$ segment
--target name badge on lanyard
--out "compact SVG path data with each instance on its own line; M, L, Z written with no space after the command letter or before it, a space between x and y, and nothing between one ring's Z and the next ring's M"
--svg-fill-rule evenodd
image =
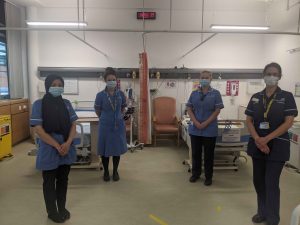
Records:
M270 125L269 122L262 122L259 124L259 128L262 129L270 129Z
M270 129L270 124L271 123L267 122L267 118L271 107L273 103L275 98L276 98L276 93L270 101L269 101L268 105L267 105L266 101L267 103L265 95L263 97L264 113L264 122L262 122L259 124L259 128L265 130Z

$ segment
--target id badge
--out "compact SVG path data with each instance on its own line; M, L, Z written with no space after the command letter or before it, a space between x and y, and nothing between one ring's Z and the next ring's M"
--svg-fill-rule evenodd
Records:
M260 129L269 129L270 127L269 122L261 122L259 126Z

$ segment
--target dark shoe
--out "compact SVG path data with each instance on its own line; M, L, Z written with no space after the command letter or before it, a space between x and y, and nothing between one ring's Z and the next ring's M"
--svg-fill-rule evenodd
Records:
M58 223L64 223L65 221L63 217L59 214L56 212L57 213L49 214L48 213L48 218L52 220L53 222Z
M59 213L64 220L66 220L70 219L70 215L71 216L69 211L66 209L62 210L59 212Z
M191 183L195 183L199 178L199 176L192 175L189 180Z
M212 185L212 179L206 179L204 183L204 185L208 186Z
M252 218L252 222L255 223L261 223L265 221L265 218L261 216L258 214L254 215Z
M110 176L108 172L104 172L103 180L106 182L110 181Z
M113 181L119 181L120 179L118 172L114 172L113 175Z

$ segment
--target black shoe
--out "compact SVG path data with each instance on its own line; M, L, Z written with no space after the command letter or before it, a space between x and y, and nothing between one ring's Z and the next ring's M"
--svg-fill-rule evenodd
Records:
M120 179L118 172L114 172L113 175L113 181L119 181Z
M64 220L66 220L70 219L71 216L69 211L66 209L59 211L59 213Z
M206 179L204 183L204 185L208 186L212 185L212 179Z
M195 183L199 178L199 176L193 175L192 175L189 180L191 183Z
M108 172L104 172L103 180L106 182L110 181L110 176Z
M252 222L255 223L261 223L265 221L265 218L261 216L258 214L254 215L252 218Z
M65 220L61 215L56 212L57 213L49 214L48 213L48 218L52 220L53 222L58 223L64 223L65 221Z

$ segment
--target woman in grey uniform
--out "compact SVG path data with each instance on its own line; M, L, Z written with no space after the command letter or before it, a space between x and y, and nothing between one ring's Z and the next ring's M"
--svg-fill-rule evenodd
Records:
M245 112L247 116L246 122L251 136L249 140L247 154L252 157L253 165L253 181L257 196L257 202L258 206L257 213L252 218L253 223L261 223L266 221L268 225L278 225L280 220L279 212L280 204L280 197L279 180L285 161L289 160L290 154L290 145L288 133L288 129L292 126L294 119L298 114L296 104L292 93L282 90L278 86L278 82L281 78L282 72L280 65L276 63L271 63L265 66L263 73L263 77L267 87L262 91L257 93L252 96Z

